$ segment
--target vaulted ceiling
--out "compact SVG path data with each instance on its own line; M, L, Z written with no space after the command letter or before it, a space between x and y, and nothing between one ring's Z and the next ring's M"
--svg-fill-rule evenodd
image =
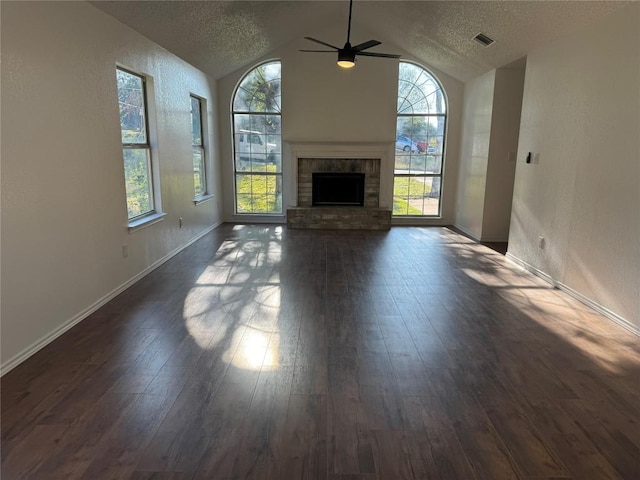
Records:
M357 29L360 24L385 44L370 50L392 53L394 45L422 61L462 81L466 81L483 73L521 58L529 51L601 18L629 2L622 1L373 1L355 0L353 8L352 44L371 39L358 37ZM150 39L215 78L220 78L293 41L302 40L300 48L314 48L319 46L303 40L304 36L316 36L323 25L343 28L345 33L337 38L319 38L335 45L342 46L346 39L348 1L217 1L93 1L94 6L130 26ZM494 45L485 48L472 39L480 31L494 39Z

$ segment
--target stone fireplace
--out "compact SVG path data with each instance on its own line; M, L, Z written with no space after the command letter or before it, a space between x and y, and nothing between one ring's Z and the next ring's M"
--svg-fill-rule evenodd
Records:
M342 145L328 144L292 144L295 187L292 191L297 192L296 205L287 209L287 224L289 228L363 229L384 230L390 228L391 208L380 208L381 188L381 172L387 156L387 146L380 144L369 144L359 147L353 144ZM314 173L316 178L316 189L318 177L328 179L330 188L335 189L332 201L328 191L322 193L323 200L317 201L320 192L314 191ZM357 192L356 178L362 178L361 184L362 192ZM354 199L361 193L361 202ZM352 187L355 191L343 191Z

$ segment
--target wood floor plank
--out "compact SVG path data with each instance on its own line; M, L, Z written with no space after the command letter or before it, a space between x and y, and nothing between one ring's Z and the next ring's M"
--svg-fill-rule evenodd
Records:
M129 480L193 480L195 473L193 472L178 472L156 471L134 471L129 478Z
M328 458L329 471L332 473L345 474L349 473L354 474L360 473L359 438L358 432L359 424L359 415L361 415L361 404L358 397L351 396L347 394L333 394L329 396L328 417L328 439L329 443L328 452Z
M414 439L412 433L393 430L385 430L383 431L373 431L375 442L374 453L377 472L380 478L406 479L409 480L418 479L425 480L429 478L427 471L423 463L418 443Z
M281 464L278 478L294 478L303 480L328 478L327 465L327 412L326 395L292 394L290 398L285 431L286 443L289 447Z
M640 449L629 440L617 427L610 425L603 425L586 406L584 400L568 400L561 403L561 407L567 412L571 412L572 417L584 435L588 437L599 452L615 469L622 478L631 479L640 477Z
M32 475L45 459L49 457L49 453L60 441L69 427L68 425L62 425L37 425L26 435L22 439L10 452L2 452L2 463L1 474L2 478L27 478Z
M116 422L126 414L138 397L134 394L121 394L107 393L96 404L91 417L85 416L85 421L81 424L72 425L64 434L55 447L50 449L49 453L34 474L35 477L50 478L81 479L97 453L100 443L111 430Z
M241 442L238 450L234 454L233 467L230 475L235 478L256 479L264 479L277 472L285 451L283 444L291 385L293 377L293 367L289 366L272 371L265 371L261 372L251 404L241 431Z
M260 480L387 480L424 478L442 480L583 480L637 480L640 476L640 340L581 303L510 263L504 256L445 227L395 227L387 232L313 230L287 230L280 226L222 224L197 241L1 378L1 467L3 479Z
M473 479L477 478L457 437L454 429L440 400L430 396L424 397L404 397L404 404L409 420L409 430L416 432L414 436L420 448L421 456L429 477L442 480Z
M557 477L568 476L569 472L536 427L528 408L522 408L518 392L510 390L509 386L505 387L497 375L490 371L473 371L464 373L457 371L453 373L461 384L468 384L491 423L525 476L530 477Z
M79 365L70 365L66 374L60 376L60 383L56 384L54 376L48 377L45 369L42 376L48 379L42 379L42 383L34 383L29 385L27 391L22 392L20 399L13 407L2 410L1 426L2 430L2 453L7 453L18 438L28 432L72 391L75 389L75 385L81 382L84 377L94 371L96 366ZM6 394L3 383L2 397Z
M540 402L533 407L534 415L534 420L538 429L542 432L546 440L576 479L591 477L606 480L620 480L620 476L607 460L598 450L589 437L584 433L567 412L558 405L544 402Z
M451 421L456 435L466 454L468 460L474 472L478 478L494 478L517 479L523 478L523 473L489 418L475 397L469 394L468 388L455 380L456 376L444 370L444 372L430 372L431 384L435 396L442 404L447 416Z
M188 377L164 376L158 376L148 388L150 393L138 394L133 403L123 416L115 421L112 427L98 444L91 462L84 474L86 478L127 478L134 470L140 458L147 447L187 381ZM163 384L161 389L157 384Z

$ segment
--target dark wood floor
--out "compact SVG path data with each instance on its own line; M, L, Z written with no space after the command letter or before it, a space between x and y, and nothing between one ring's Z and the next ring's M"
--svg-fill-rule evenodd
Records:
M2 479L304 479L358 480L381 479L501 480L506 479L640 479L640 339L533 276L517 269L498 253L444 228L394 228L389 232L287 230L284 226L222 226L184 251L7 375L2 380Z

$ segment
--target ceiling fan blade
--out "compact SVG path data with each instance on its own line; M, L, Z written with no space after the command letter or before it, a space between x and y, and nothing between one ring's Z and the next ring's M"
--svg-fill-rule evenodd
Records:
M306 39L332 48L336 50L339 50L339 48L333 45L327 43L323 41L310 37L303 37Z
M334 50L315 50L301 49L300 52L307 52L326 53L331 53L335 54L337 52Z
M399 58L402 56L398 54L373 53L375 52L357 52L356 55L361 56L379 57L390 58Z
M353 50L357 52L376 46L381 44L381 42L376 40L371 40L352 47Z

